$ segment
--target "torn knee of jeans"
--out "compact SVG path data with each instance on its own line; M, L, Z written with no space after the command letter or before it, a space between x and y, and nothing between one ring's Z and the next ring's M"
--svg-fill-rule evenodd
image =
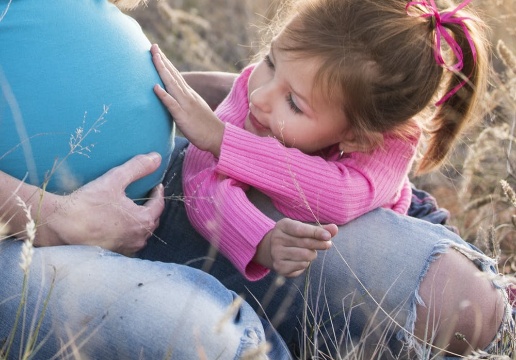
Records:
M414 354L418 358L423 358L431 353L431 350L419 341L414 335L415 325L417 317L416 311L418 305L425 306L424 302L420 295L420 285L422 281L427 273L430 266L440 255L452 249L457 251L466 257L476 265L478 269L485 273L490 279L495 287L499 289L505 289L508 284L506 284L496 270L496 260L492 259L470 244L460 244L451 240L443 240L436 244L431 255L429 257L419 276L419 282L414 292L410 305L410 312L407 317L404 327L397 333L397 339L402 342L406 351ZM507 315L504 324L510 322ZM514 330L514 322L512 322L512 327Z

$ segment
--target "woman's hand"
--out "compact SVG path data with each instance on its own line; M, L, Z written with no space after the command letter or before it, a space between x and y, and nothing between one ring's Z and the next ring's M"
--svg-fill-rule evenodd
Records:
M193 144L200 149L211 152L214 156L219 157L224 129L224 123L217 117L203 98L190 87L179 72L165 56L160 50L157 45L152 45L151 51L154 64L162 80L165 85L166 91L159 85L155 85L154 90L156 94L167 108L173 117L176 124L184 136Z
M275 271L279 274L288 277L295 277L301 274L317 256L317 250L328 250L331 246L331 238L335 236L338 230L337 226L333 224L323 225L315 225L307 224L287 218L283 218L277 222L274 228L266 234L264 238L259 245L257 252L253 260L266 267Z
M61 196L49 193L44 193L41 211L41 222L38 227L36 235L36 245L83 244L88 245L95 245L127 255L132 255L146 245L147 240L159 224L159 219L164 207L164 192L161 184L154 188L148 200L142 205L137 205L125 195L125 188L131 183L155 171L161 163L161 156L155 152L145 155L138 155L121 165L110 170L102 176L80 188L68 196Z

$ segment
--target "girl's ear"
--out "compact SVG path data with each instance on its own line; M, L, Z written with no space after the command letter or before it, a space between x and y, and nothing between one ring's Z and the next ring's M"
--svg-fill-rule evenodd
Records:
M349 133L339 142L339 150L344 153L359 152L369 152L373 150L378 147L378 145L383 143L383 134L379 132L374 132L362 137L358 137L353 134Z

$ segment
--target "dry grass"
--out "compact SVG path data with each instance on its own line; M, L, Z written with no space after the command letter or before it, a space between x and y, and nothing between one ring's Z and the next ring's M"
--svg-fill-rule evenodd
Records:
M481 248L489 254L499 258L500 271L512 278L516 272L516 199L513 192L516 186L516 29L513 25L515 16L516 0L476 0L477 5L485 8L486 15L493 28L493 73L490 92L483 102L487 115L483 123L471 132L441 171L413 180L418 186L431 192L442 206L451 210L451 223L459 228L461 235ZM163 0L159 1L149 1L147 8L140 8L130 13L141 23L152 42L157 42L181 70L212 70L237 71L247 64L249 59L257 49L258 35L256 28L248 24L259 24L268 16L270 0ZM32 249L29 240L22 255L22 267L27 271ZM354 343L355 351L349 359L369 359L365 349ZM486 357L480 353L474 353L468 359L509 359L503 354ZM6 233L8 224L0 223L0 237Z
M141 7L129 13L136 18L143 28L150 40L159 44L163 51L171 58L178 69L182 71L193 70L219 70L232 72L237 71L248 64L250 58L255 52L257 48L257 24L261 24L268 16L271 0L166 0L156 1L148 1L147 7Z

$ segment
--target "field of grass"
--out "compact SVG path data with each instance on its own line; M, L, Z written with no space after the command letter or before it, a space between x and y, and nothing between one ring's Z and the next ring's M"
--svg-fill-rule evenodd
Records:
M425 176L411 178L417 186L431 192L437 199L441 206L448 209L451 215L450 224L458 228L461 235L490 255L498 259L499 271L512 279L516 273L516 193L516 123L516 24L516 0L475 0L472 2L482 8L493 30L491 34L493 66L489 92L483 102L486 115L483 122L470 131L441 170ZM149 0L148 5L128 13L139 21L151 41L159 44L180 70L218 70L234 72L245 66L258 48L259 36L256 26L265 22L272 12L270 0ZM31 247L30 238L26 244L23 264L30 264ZM497 354L489 359L510 359L504 354ZM467 357L473 359L487 358L477 355ZM34 225L29 216L29 227ZM2 227L0 223L0 239L2 235ZM4 359L0 350L0 360ZM362 360L368 359L353 357Z

